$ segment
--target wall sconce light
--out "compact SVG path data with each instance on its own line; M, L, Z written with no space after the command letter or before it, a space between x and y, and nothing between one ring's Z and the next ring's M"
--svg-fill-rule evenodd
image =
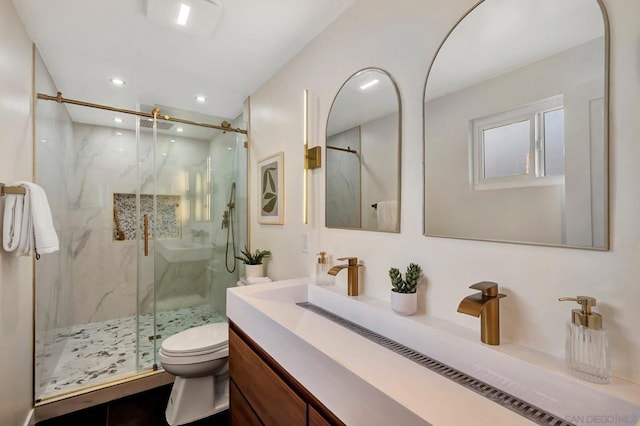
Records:
M316 146L311 148L307 148L306 153L307 169L315 169L321 167L321 146Z
M309 191L308 184L308 170L321 167L321 146L316 146L309 149L309 116L308 93L308 89L305 89L303 99L303 133L304 155L303 188L303 224L308 224L308 195Z
M304 122L303 131L305 160L304 161L305 166L305 170L315 169L321 167L321 146L316 146L309 149L309 118L308 95L308 89L305 89L304 94Z

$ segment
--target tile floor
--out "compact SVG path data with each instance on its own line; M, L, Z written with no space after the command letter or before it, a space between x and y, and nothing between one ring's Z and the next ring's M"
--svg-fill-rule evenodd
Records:
M55 418L36 423L36 426L164 426L168 425L164 417L164 413L171 390L171 384L120 399ZM228 410L212 416L189 424L189 426L225 426L230 424Z
M136 362L136 316L112 320L79 325L64 329L57 330L55 337L49 345L36 342L36 348L41 348L36 354L36 372L46 372L36 377L36 400L124 377L137 371ZM189 328L203 324L226 321L224 317L215 312L208 304L193 307L161 312L157 313L157 332L162 338L156 341L157 349L165 338ZM140 370L152 368L154 354L153 342L147 338L153 335L153 319L150 315L140 316ZM52 373L47 375L45 365L49 352L49 346L63 345L62 354L58 360Z

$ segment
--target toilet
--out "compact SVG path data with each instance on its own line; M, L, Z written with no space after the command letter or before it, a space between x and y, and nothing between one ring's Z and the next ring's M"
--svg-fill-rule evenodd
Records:
M228 408L229 404L228 347L228 325L225 321L191 328L171 336L164 340L159 351L159 361L166 371L176 376L165 414L168 425L180 425L198 420L212 415Z

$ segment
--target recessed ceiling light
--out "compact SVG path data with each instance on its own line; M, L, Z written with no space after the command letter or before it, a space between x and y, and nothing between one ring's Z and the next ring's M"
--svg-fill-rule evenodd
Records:
M123 119L118 117L116 117L115 119L114 117L114 122L119 123L123 123Z
M183 26L185 26L187 22L189 15L191 7L187 5L181 3L180 8L179 15L177 19L177 24Z
M232 150L232 148L231 147L227 147L228 150Z
M184 130L183 128L179 127L177 129L176 127L176 132L183 132Z
M47 143L47 140L45 139L41 139L40 142L43 143Z
M362 90L365 90L379 83L379 81L378 79L374 79L360 86L361 91Z
M207 101L207 97L203 95L198 95L194 97L197 102L203 103Z
M170 139L171 144L172 143L175 143L175 139Z
M167 153L165 152L161 154L164 156L167 156Z
M110 79L110 80L113 85L120 87L126 84L127 83L123 80L119 78L114 78L116 77Z
M122 134L122 132L119 132L119 131L115 133L117 136L121 136Z

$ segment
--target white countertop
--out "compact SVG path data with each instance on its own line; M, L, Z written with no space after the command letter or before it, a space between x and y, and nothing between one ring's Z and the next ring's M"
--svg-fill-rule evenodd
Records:
M504 343L498 347L481 344L477 331L423 315L404 317L394 314L386 302L364 296L347 297L342 289L332 286L325 288L313 285L310 277L228 289L227 298L227 315L325 405L348 425L411 425L415 424L454 425L509 425L532 424L529 420L349 330L295 304L308 301L360 325L414 349L576 424L610 423L635 425L640 417L640 386L614 378L610 385L596 385L582 381L564 372L561 360L514 344Z

